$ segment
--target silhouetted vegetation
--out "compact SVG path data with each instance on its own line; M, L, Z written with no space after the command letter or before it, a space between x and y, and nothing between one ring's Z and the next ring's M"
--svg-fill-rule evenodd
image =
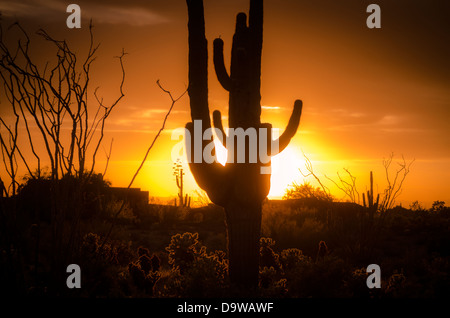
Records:
M129 205L110 235L106 237L110 223L114 219L111 206L122 204L99 174L81 187L76 178L61 179L56 186L50 179L30 179L20 186L18 197L2 198L0 204L2 220L0 283L8 294L23 295L84 297L216 297L241 296L276 297L361 297L384 298L409 297L445 297L450 295L450 240L448 233L450 222L450 208L438 200L428 209L394 207L382 223L369 223L366 208L357 205L306 198L264 202L260 248L259 288L255 291L240 289L230 283L228 273L229 264L223 210L215 205L193 208L149 204ZM66 266L73 263L81 266L82 289L69 289L66 285ZM380 265L382 272L381 289L368 289L366 267L372 263ZM55 216L45 211L52 211L51 200L43 200L44 192L55 191L55 186L66 201ZM69 199L75 193L79 193L76 199ZM15 218L10 212L16 210ZM377 212L375 221L381 216Z
M194 163L190 166L196 180L214 203L193 209L183 191L183 171L177 163L174 170L179 192L179 205L148 204L148 193L130 187L161 132L174 105L184 94L176 99L158 84L172 102L161 127L127 188L112 188L103 175L94 172L96 154L102 142L105 121L123 96L124 71L122 61L124 53L118 57L123 77L119 83L119 96L107 107L95 92L97 117L88 125L87 89L89 82L89 67L94 60L97 48L92 41L81 67L76 67L77 58L65 41L57 41L41 30L38 34L54 46L59 61L42 74L28 55L29 37L19 25L15 24L24 38L13 51L0 40L2 80L13 115L12 124L0 118L0 143L8 184L0 180L0 284L2 292L8 295L54 297L216 297L239 296L266 297L348 297L363 298L450 297L450 208L442 201L436 200L430 209L424 209L417 200L409 209L393 205L411 165L403 161L381 198L374 198L372 172L370 176L370 189L360 205L353 177L349 172L352 183L346 183L340 178L343 190L352 202L336 202L320 181L321 189L307 184L294 184L286 193L285 200L271 201L266 199L270 186L270 174L260 174L269 164L265 162L230 164ZM219 82L230 94L229 128L271 128L270 124L261 123L260 85L263 1L251 1L248 27L246 14L238 14L232 52L230 74L225 69L223 58L223 40L214 40L214 63ZM203 120L203 131L211 127L207 83L207 49L202 1L187 0L189 11L189 91L192 122L186 126L192 132L194 120ZM280 151L286 147L298 128L303 103L297 99L287 128L279 139ZM366 285L368 264L378 264L382 270L381 289L369 289ZM81 288L67 288L68 264L77 264L81 269ZM25 126L29 157L38 162L34 173L19 145L19 123ZM40 128L38 135L46 145L42 155L35 151L36 140L29 127L32 123ZM61 133L64 115L71 127L67 145L62 143ZM224 133L220 112L213 112L213 125ZM20 182L18 174L19 163L29 175ZM50 172L45 174L40 159L50 161ZM317 179L308 160L308 173ZM388 172L392 157L383 163ZM266 141L271 142L270 132Z

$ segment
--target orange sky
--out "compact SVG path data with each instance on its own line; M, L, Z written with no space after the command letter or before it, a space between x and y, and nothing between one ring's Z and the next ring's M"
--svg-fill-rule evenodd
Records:
M356 177L359 192L367 190L369 171L374 171L376 190L382 192L386 185L382 160L393 152L396 160L403 155L408 162L415 159L398 201L406 206L416 200L429 207L434 200L441 200L450 203L450 88L449 5L439 1L376 1L381 7L382 29L375 30L366 28L366 8L370 1L330 1L266 0L265 5L261 92L263 109L262 120L282 129L286 124L295 99L303 99L304 106L299 132L285 152L274 159L271 196L282 195L284 187L292 181L304 181L298 167L305 171L302 151L312 161L315 172L338 198L344 198L343 193L336 190L325 176L335 179L347 167ZM66 39L82 54L88 39L87 27L89 18L93 19L95 36L101 45L93 70L95 86L100 86L100 93L107 100L116 94L120 78L120 69L114 57L124 48L128 54L124 61L126 72L125 97L111 116L105 129L105 149L114 137L112 156L106 177L116 186L127 186L161 124L171 100L155 85L157 79L176 96L185 90L187 83L187 8L184 0L149 1L130 0L123 4L119 1L77 1L82 10L82 29L72 30L65 27L65 4L52 0L24 1L20 6L13 1L2 1L0 8L6 24L15 17L31 31L43 27L56 37ZM172 174L171 149L177 142L170 139L172 130L185 125L190 120L188 95L176 104L167 124L167 129L158 141L133 186L150 191L151 196L174 196L177 190ZM225 41L225 60L229 61L235 16L240 11L248 12L248 1L224 0L205 1L206 35L211 49L214 38L219 36ZM209 95L211 112L217 108L227 115L227 94L218 83L212 68L212 53L210 49ZM187 190L192 196L197 188L187 168ZM43 43L37 58L43 60L50 59ZM100 151L97 171L103 171L104 156ZM2 101L0 114L7 116L7 105Z

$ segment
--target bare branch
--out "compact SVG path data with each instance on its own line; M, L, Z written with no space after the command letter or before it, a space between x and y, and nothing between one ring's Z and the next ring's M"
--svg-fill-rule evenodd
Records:
M326 195L331 198L331 195L329 190L321 181L314 172L312 164L310 160L305 154L302 150L302 152L304 157L306 161L305 165L307 170L310 173L304 174L301 169L299 169L300 173L306 178L306 177L313 176L319 184Z
M131 188L132 184L142 168L147 159L148 156L156 141L159 137L162 132L165 128L165 124L175 104L179 100L188 92L187 88L183 93L176 98L173 97L170 91L167 90L162 87L159 80L157 82L158 87L164 92L170 96L171 102L168 112L167 112L163 121L162 126L154 138L152 142L148 148L141 163L132 178L127 188ZM114 216L113 221L119 216L123 209L125 205L125 199L121 205L119 209ZM108 232L105 236L103 240L102 247L111 233L114 225L114 221L110 227Z
M167 119L171 112L176 102L179 100L187 93L188 89L185 90L181 95L176 98L173 97L170 91L167 90L162 87L159 80L157 82L158 87L164 92L169 95L169 96L171 100L171 105L169 109L164 118L162 126L154 138L151 144L147 150L145 155L141 163L128 186L128 188L130 188L143 166L147 158L150 151L153 147L156 141L162 132L164 130Z
M112 137L109 149L109 151L107 154L105 150L105 154L107 159L105 167L103 174L103 178L105 176L107 171L111 155L113 142L114 141L114 137L113 139Z
M100 102L94 118L90 116L88 101L90 84L90 71L99 45L94 44L93 27L91 22L89 29L89 47L86 57L81 61L65 40L57 40L42 29L38 30L37 36L53 45L55 62L48 61L43 64L43 72L33 61L30 38L24 28L16 22L9 29L14 28L20 31L19 39L14 47L6 43L3 37L3 32L0 26L0 80L2 80L6 98L12 106L14 113L19 115L24 125L33 156L37 159L39 172L43 159L50 161L51 169L51 177L56 179L64 174L84 176L88 150L92 155L92 165L89 173L93 172L95 165L95 158L103 139L103 132L105 123L111 112L124 96L123 88L125 77L125 71L123 63L123 57L126 53L122 49L122 54L118 56L122 73L119 89L119 96L107 107ZM43 158L35 147L36 140L40 138L45 147L43 148L47 158ZM21 158L28 170L30 170L23 152L18 150L14 153ZM67 126L70 130L68 141L62 137L63 128ZM100 134L96 142L95 147L91 148L96 134L100 129ZM8 158L12 155L4 151L4 155ZM37 129L38 133L33 132L32 129Z
M386 189L385 189L381 204L380 205L380 209L382 212L386 212L394 206L396 200L402 192L403 185L406 178L410 171L411 166L415 160L415 159L408 163L407 163L403 155L402 157L402 162L398 163L399 167L396 171L392 181L389 172L393 159L393 154L391 154L389 158L383 160L383 165L385 169L386 179L388 184Z

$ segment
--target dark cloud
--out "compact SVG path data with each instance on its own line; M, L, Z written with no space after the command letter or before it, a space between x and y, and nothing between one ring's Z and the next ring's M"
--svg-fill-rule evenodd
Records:
M92 19L97 24L118 24L136 26L145 26L169 22L168 19L156 12L140 1L127 1L125 6L122 2L115 3L111 1L78 1L75 3L80 6L82 20L88 20ZM5 18L41 20L47 20L47 22L55 21L59 21L67 16L67 3L55 0L22 1L20 2L13 0L3 0L0 4L0 11Z

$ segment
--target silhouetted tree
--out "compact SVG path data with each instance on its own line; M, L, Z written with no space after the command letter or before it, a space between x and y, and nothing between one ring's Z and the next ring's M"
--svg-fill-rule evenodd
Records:
M36 38L31 38L19 23L14 23L5 33L0 24L0 82L6 107L2 108L5 112L0 119L0 145L4 166L9 177L6 195L14 196L18 195L20 203L8 210L7 216L15 226L23 226L17 217L20 206L24 207L31 205L30 201L24 200L19 190L25 190L31 198L37 198L41 206L32 206L35 212L45 208L45 221L38 216L32 219L34 232L38 233L43 230L42 221L49 222L51 227L45 226L51 238L47 257L51 268L48 289L55 293L65 286L59 282L65 279L64 268L75 252L81 238L79 226L83 210L97 207L99 192L105 184L102 176L94 173L97 153L104 137L105 124L111 113L124 96L123 89L125 74L123 63L124 52L118 56L121 75L119 81L118 96L108 103L98 96L98 88L92 88L92 67L99 46L95 44L91 24L88 30L89 38L85 56L72 49L66 40L57 40L42 29L38 30ZM48 44L49 53L45 55L47 60L40 62L40 57L33 54L34 46L40 39ZM28 173L28 180L22 187L18 187L17 174L22 169ZM12 250L24 235L18 230L17 240L8 244ZM50 168L48 176L44 174L43 164L48 164ZM39 238L37 238L35 251L39 251L41 247ZM33 159L38 166L33 170L30 165Z
M432 206L431 211L436 212L443 211L445 208L445 203L446 202L437 200L433 202Z
M258 287L259 257L259 244L261 225L262 202L266 197L270 188L270 174L261 174L261 168L270 166L270 162L263 162L256 154L257 162L253 163L247 158L255 157L254 149L247 144L245 146L246 161L242 163L236 162L237 152L245 149L238 149L235 142L233 147L227 145L220 111L213 111L213 121L215 128L221 132L223 145L228 149L229 159L224 167L216 161L209 163L202 158L200 163L189 160L191 170L198 185L206 191L211 201L225 209L228 236L229 274L232 283L254 288ZM271 124L260 122L261 109L260 100L261 57L263 34L263 1L251 0L248 25L246 13L241 13L237 15L235 32L232 45L230 75L226 70L223 58L223 41L219 38L214 41L213 59L217 77L223 88L229 92L229 127L235 129L256 129L259 146L266 143L269 156L277 153L272 149ZM207 44L205 33L203 0L187 0L189 20L188 24L189 36L189 85L188 89L192 121L186 125L192 139L186 138L188 153L192 154L195 148L203 150L209 145L208 141L194 140L194 121L202 121L202 134L211 127L211 123L208 103ZM287 145L298 129L303 103L298 99L294 104L294 109L286 129L277 141L281 152ZM265 129L266 135L260 134L260 128ZM202 145L194 144L201 141Z
M330 201L331 199L330 195L329 195L323 191L318 187L314 188L311 184L307 182L300 184L293 182L286 190L283 199L294 199L309 198L313 199L326 201Z
M381 200L379 204L379 209L383 216L385 216L389 210L393 208L395 201L402 192L403 185L407 175L409 174L411 165L414 161L407 163L403 156L401 162L397 162L398 166L399 166L395 172L395 174L390 173L390 167L393 160L394 154L392 153L389 158L383 160L383 165L385 169L387 185Z
M104 137L105 122L113 110L124 96L123 89L125 74L122 60L124 52L118 57L122 74L119 84L119 96L107 105L97 94L98 88L92 89L91 78L91 66L95 59L99 45L95 45L91 24L89 28L90 40L86 56L82 59L69 45L65 40L57 40L40 28L37 35L49 44L55 55L43 64L38 63L36 57L31 53L33 48L31 38L19 23L12 24L18 32L18 40L10 43L0 26L0 81L3 85L6 99L12 112L13 121L9 123L0 117L0 127L5 129L0 134L0 144L6 168L11 180L11 194L15 194L17 187L16 174L22 162L31 178L40 178L42 160L50 164L50 176L54 181L65 175L74 175L79 178L91 175L94 171L97 153ZM30 160L19 147L18 138L28 139L31 155L37 163L37 168L34 172L29 165ZM25 137L19 136L19 125L23 126L26 132ZM36 147L40 141L44 146L41 150ZM89 101L95 99L95 105ZM15 35L11 29L11 35Z

